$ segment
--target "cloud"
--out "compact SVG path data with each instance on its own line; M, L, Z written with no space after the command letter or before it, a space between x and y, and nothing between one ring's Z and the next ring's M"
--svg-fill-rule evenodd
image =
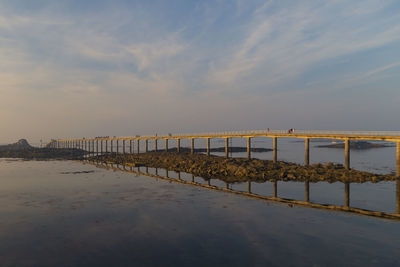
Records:
M243 33L244 37L226 57L213 62L209 76L212 83L229 86L242 81L246 83L256 75L259 82L267 87L275 87L298 77L316 64L331 59L386 45L400 40L400 25L392 22L400 19L398 15L394 17L382 17L377 20L370 20L371 13L378 13L381 9L373 10L376 1L367 1L373 6L362 11L359 3L343 5L342 1L334 1L326 4L316 5L316 1L304 1L300 4L294 4L276 12L271 12L271 1L255 11L253 20L248 23L246 29ZM333 17L332 10L336 11Z

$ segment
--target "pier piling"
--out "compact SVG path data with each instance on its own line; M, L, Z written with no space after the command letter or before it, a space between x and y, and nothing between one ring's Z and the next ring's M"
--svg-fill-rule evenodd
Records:
M228 158L229 156L229 138L227 138L229 137L225 138L225 157Z
M396 142L397 146L396 144L396 175L399 179L400 177L400 142Z
M273 162L277 162L277 144L278 146L277 141L277 137L273 137Z
M351 140L347 139L345 141L345 167L348 171L350 168L350 141Z
M310 160L309 153L309 146L310 140L309 138L305 138L305 165L307 165L308 167L309 163L309 158Z
M399 214L400 214L400 179L399 177L396 181L396 213Z
M251 137L247 137L247 158L250 159L251 159Z

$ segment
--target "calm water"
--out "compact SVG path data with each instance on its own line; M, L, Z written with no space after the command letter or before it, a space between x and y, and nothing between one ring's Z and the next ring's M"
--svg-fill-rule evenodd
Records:
M243 196L196 187L125 172L108 170L72 161L27 161L0 159L0 266L174 266L178 265L209 266L391 266L400 265L400 222L346 213L323 210L249 198ZM388 212L395 212L396 193L395 182L376 183L350 184L350 206ZM394 171L394 148L383 148L352 154L352 166L359 169L376 170L386 173ZM310 201L340 205L344 203L344 185L340 183L310 183ZM303 159L303 143L281 142L279 158L300 163ZM304 200L305 194L304 183L290 183L278 182L278 196ZM343 150L311 148L311 160L343 162ZM273 183L253 184L252 191L264 195L273 195ZM246 191L247 184L229 185L232 189ZM268 158L273 156L269 153L259 154L254 156ZM224 182L212 180L211 184L224 186ZM190 174L182 174L182 179L191 180ZM267 141L262 140L258 144L263 147ZM196 181L205 183L202 178L196 177ZM170 172L170 177L177 177L176 173ZM154 173L154 168L148 171Z

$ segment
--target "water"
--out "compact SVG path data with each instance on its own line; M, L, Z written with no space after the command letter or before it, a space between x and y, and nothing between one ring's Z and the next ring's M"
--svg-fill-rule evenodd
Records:
M74 161L29 161L0 159L0 266L196 266L393 266L400 265L398 254L400 247L400 221L390 220L338 211L333 211L258 199L121 171L114 171ZM396 185L392 182L350 184L350 206L359 208L392 213L396 212ZM352 154L352 167L363 170L374 170L386 173L394 171L394 148L381 148ZM310 183L310 202L343 206L345 202L344 183ZM304 161L304 144L288 141L279 143L279 159L300 163ZM278 182L277 188L279 197L301 200L305 200L305 183ZM344 150L311 148L311 160L343 162ZM252 193L268 196L273 195L273 182L251 184ZM233 190L247 191L247 183L228 185ZM271 159L272 153L252 153L256 157ZM267 140L261 140L252 146L272 147ZM227 186L224 182L213 179L210 184L222 187ZM181 179L192 181L191 174L181 174ZM208 183L200 177L195 177L196 182L203 184ZM177 173L169 172L168 177L177 178ZM165 176L165 170L157 170L159 175ZM149 173L155 174L156 170L149 168ZM214 146L224 146L223 142Z

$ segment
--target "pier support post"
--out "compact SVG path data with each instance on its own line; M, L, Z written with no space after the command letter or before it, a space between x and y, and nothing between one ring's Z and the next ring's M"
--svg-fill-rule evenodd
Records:
M351 140L347 139L345 141L345 167L348 171L350 168L350 141Z
M165 151L168 152L168 139L165 139Z
M247 158L250 159L251 159L251 137L247 137Z
M207 155L210 156L210 138L207 138Z
M400 179L399 177L396 181L396 213L399 214L400 214Z
M229 138L225 138L225 157L228 158L229 156Z
M277 162L277 137L273 137L273 162Z
M158 139L154 139L154 151L157 152L158 151L158 147L157 142L158 144Z
M113 139L111 139L110 142L110 153L113 154Z
M274 197L278 197L277 186L277 181L275 178L274 182L273 191Z
M119 141L117 138L116 143L116 152L118 155L119 151Z
M346 182L345 185L345 207L349 207L350 205L350 183Z
M177 151L179 154L180 150L180 139L177 139Z
M99 155L99 141L97 138L96 143L96 154Z
M309 202L309 182L308 178L305 182L305 201L308 202Z
M148 139L146 139L145 142L145 151L147 154L148 150Z
M137 154L141 153L140 152L140 139L135 140L137 141L136 144L137 142L136 146L137 144Z
M305 165L308 166L309 164L310 157L309 156L309 145L310 141L309 138L305 138Z
M122 143L123 143L123 154L126 154L125 145L125 138Z
M248 193L251 193L251 182L249 179L248 183L247 188Z
M191 138L191 154L194 154L194 138Z
M399 179L400 177L400 142L397 142L396 149L396 175Z
M100 153L102 156L103 152L103 140L100 140Z
M192 183L196 182L195 181L195 176L196 175L192 174Z
M133 154L132 139L130 139L129 150L130 148L130 154Z
M105 140L105 151L107 155L108 152L108 140Z

